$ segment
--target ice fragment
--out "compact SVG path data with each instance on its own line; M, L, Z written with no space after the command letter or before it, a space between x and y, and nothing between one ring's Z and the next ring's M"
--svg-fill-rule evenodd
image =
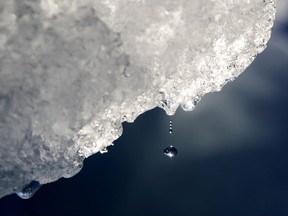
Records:
M169 115L173 115L179 105L187 102L187 98L200 97L209 92L219 91L224 84L238 76L266 46L273 23L275 11L273 0L266 1L258 0L232 0L228 1L218 0L141 0L41 0L37 1L25 0L1 0L0 9L0 166L0 197L14 192L14 188L22 188L30 179L36 179L42 184L55 181L61 177L71 177L81 170L83 159L107 147L122 134L122 121L133 122L138 115L157 106L162 107Z

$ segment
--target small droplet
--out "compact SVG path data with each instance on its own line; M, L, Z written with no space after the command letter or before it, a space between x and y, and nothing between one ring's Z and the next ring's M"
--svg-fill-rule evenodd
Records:
M178 150L174 147L172 145L164 149L164 154L169 157L171 158L176 156L178 152Z
M194 106L194 101L186 101L186 102L181 104L181 108L185 111L192 111L194 109L195 105Z
M31 182L23 187L21 191L15 193L21 198L24 199L28 199L32 197L38 190L42 185L37 181L31 181Z
M181 104L181 108L185 111L192 111L200 100L201 100L201 97L197 96L195 98L191 100L187 100L187 101Z

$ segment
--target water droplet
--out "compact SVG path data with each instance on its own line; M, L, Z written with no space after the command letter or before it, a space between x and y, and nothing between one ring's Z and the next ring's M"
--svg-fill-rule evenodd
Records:
M31 182L23 187L21 191L15 193L21 198L24 199L28 199L32 197L38 190L42 185L37 181L31 181Z
M181 104L181 108L185 111L192 111L200 100L201 100L201 97L197 96L195 98L191 100L187 100L187 101Z
M195 105L194 106L194 101L193 101L189 100L191 101L186 101L186 102L181 104L181 108L185 111L192 111L194 109Z
M171 158L176 156L178 152L178 150L174 147L172 145L164 149L164 154L169 157Z

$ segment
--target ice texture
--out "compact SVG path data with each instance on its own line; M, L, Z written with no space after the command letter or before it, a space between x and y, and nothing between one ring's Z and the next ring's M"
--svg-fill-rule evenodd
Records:
M18 191L33 180L43 184L54 181L62 177L71 177L81 170L83 159L98 152L106 152L109 145L121 135L122 131L121 123L125 121L132 122L142 113L158 106L163 108L171 116L181 104L193 104L196 99L209 92L218 91L227 83L239 75L266 46L272 27L275 13L274 0L192 0L37 0L0 0L0 197Z

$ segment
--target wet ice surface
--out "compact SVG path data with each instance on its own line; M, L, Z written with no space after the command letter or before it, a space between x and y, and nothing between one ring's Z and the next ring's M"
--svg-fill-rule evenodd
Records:
M160 0L156 1L131 1L128 5L125 0L112 3L108 1L52 1L1 1L0 77L0 197L13 192L15 187L17 192L25 185L33 180L37 180L42 184L57 180L61 177L71 177L81 169L83 159L97 152L106 152L108 146L122 134L121 121L133 122L138 115L157 106L162 107L169 115L173 114L179 105L212 91L219 91L223 85L238 76L265 47L269 38L274 16L274 8L273 1L231 1L227 3L220 1L177 1Z

